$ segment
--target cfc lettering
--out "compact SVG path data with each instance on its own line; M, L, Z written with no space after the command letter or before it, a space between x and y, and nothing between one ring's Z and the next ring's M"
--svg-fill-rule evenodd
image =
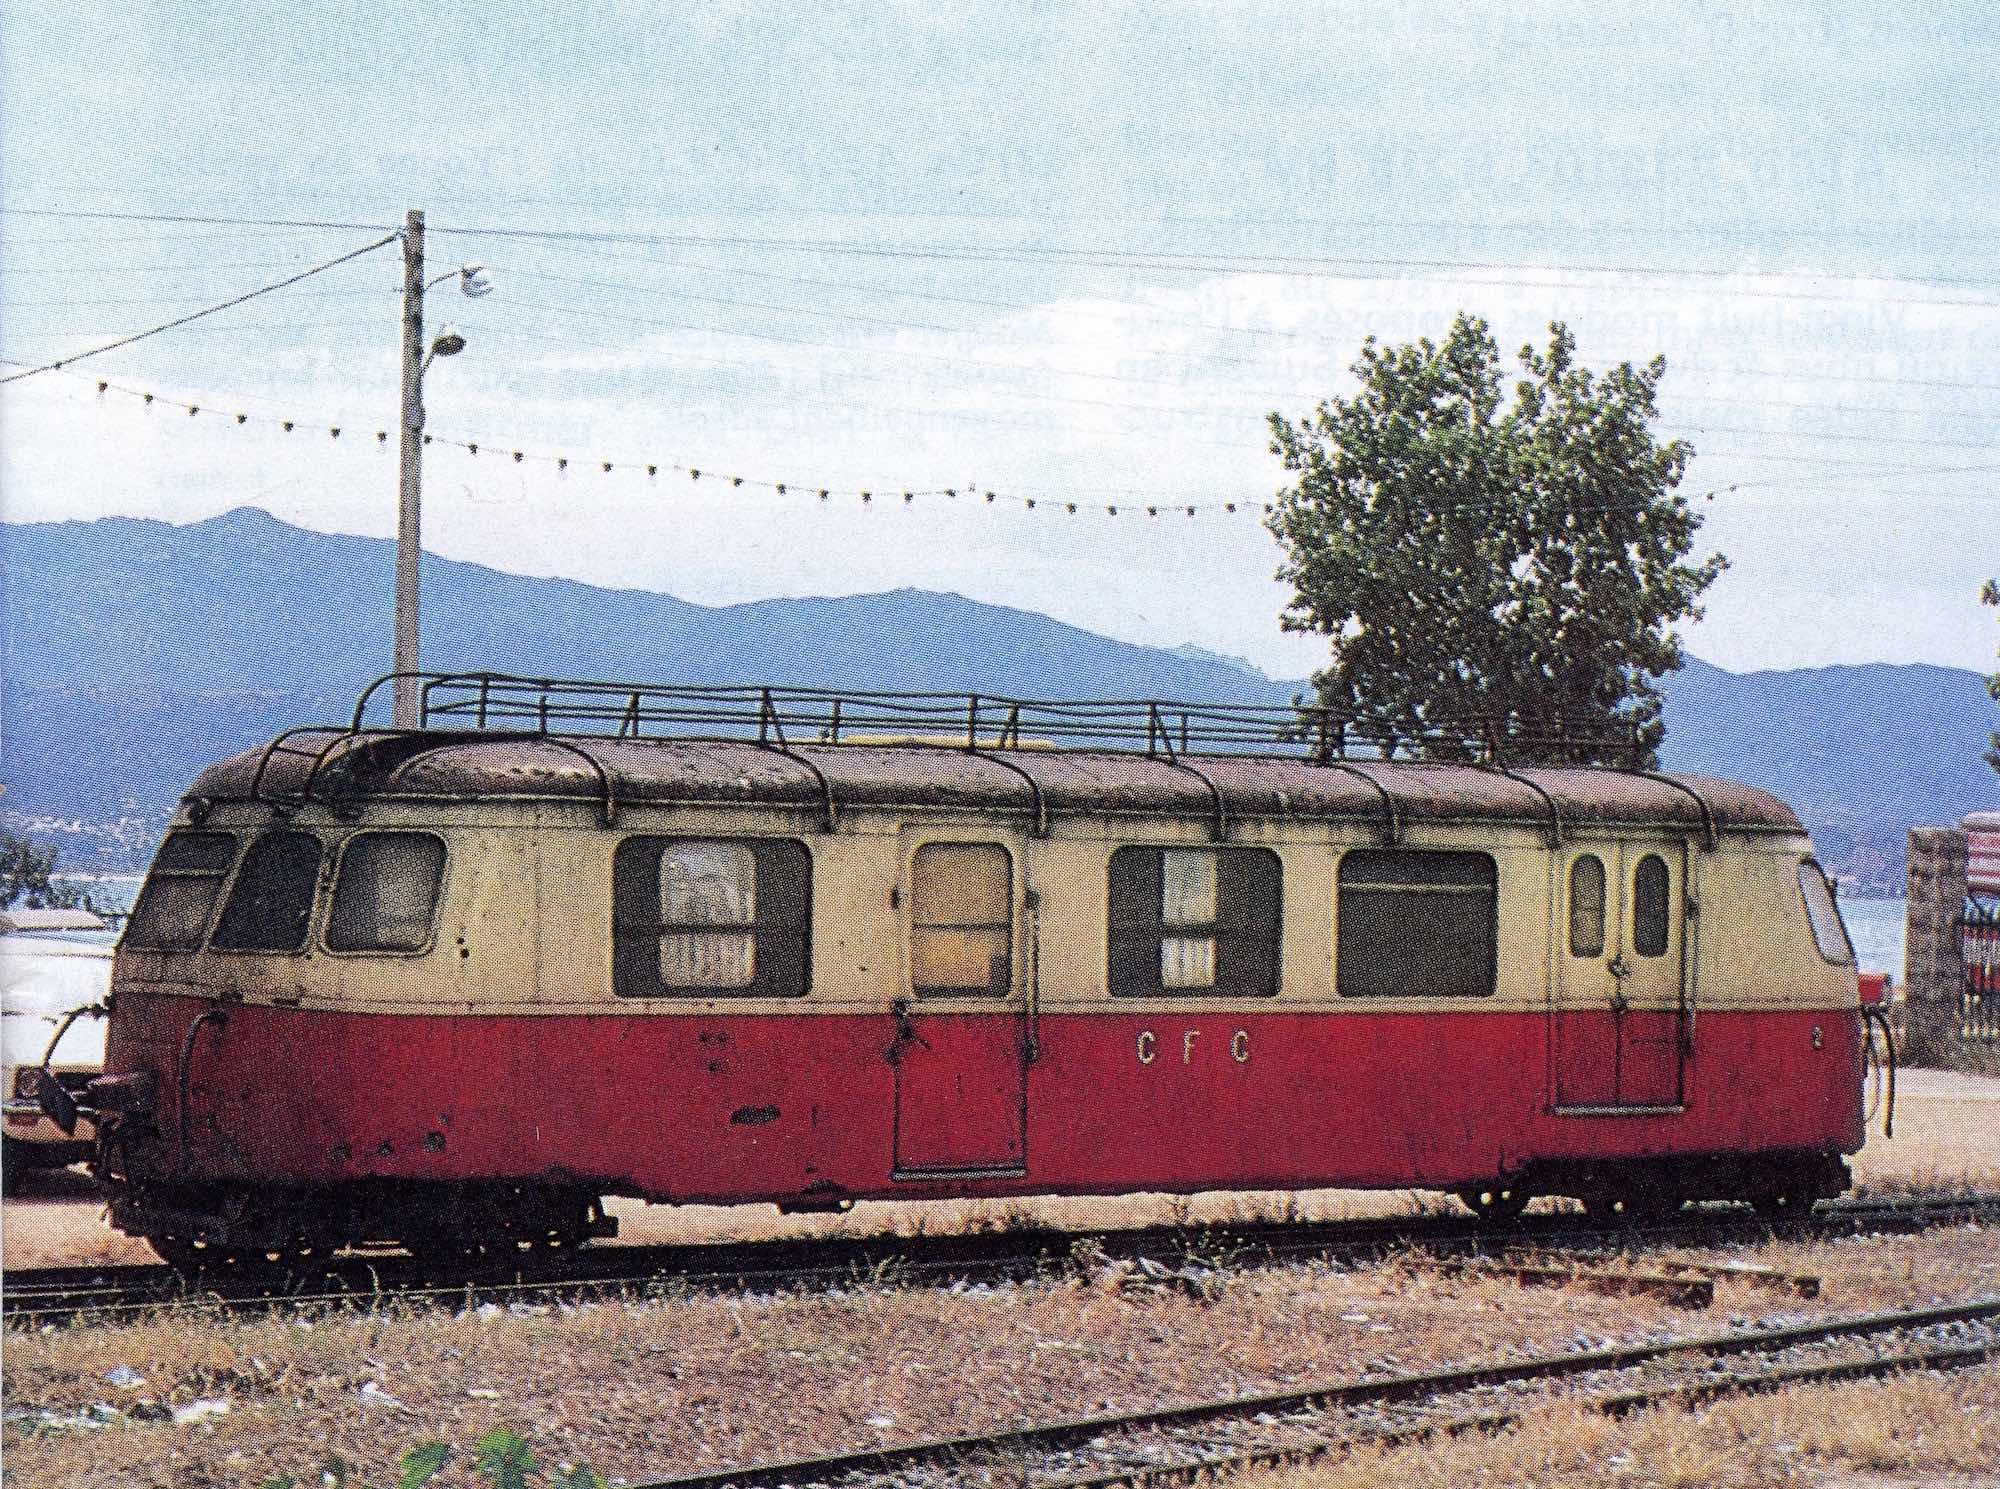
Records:
M1151 1066L1158 1058L1158 1035L1151 1029L1137 1032L1135 1043L1135 1051L1138 1064ZM1232 1061L1239 1064L1248 1064L1251 1059L1251 1036L1247 1029L1238 1029L1231 1034L1228 1041L1228 1052ZM1182 1064L1192 1066L1201 1030L1185 1029L1182 1035Z

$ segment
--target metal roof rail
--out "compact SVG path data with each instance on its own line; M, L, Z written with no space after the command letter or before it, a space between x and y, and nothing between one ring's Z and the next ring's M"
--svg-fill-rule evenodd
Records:
M1508 759L1582 763L1609 760L1627 771L1644 763L1638 733L1626 725L1579 727L1560 719L1529 723L1488 717L1452 720L1375 716L1305 704L1193 703L1153 699L1039 700L966 693L845 691L804 687L676 685L529 677L483 671L419 674L422 728L580 736L753 742L807 763L791 739L829 745L889 742L995 754L1029 749L1131 751L1179 765L1192 756L1267 756L1321 761L1427 758L1500 764ZM374 696L397 680L393 673L368 686L358 700L348 730L361 733ZM983 737L982 723L998 718L998 728Z

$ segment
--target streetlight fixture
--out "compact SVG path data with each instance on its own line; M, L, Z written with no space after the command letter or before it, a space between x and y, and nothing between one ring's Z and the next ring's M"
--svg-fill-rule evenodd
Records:
M466 339L455 327L447 323L433 342L424 364L426 371L431 360L440 356L448 357L456 355L466 347Z
M393 629L394 726L414 729L419 723L419 601L421 545L421 470L425 415L422 399L423 379L432 359L457 355L466 347L466 337L447 323L425 351L422 302L428 290L455 277L464 296L478 299L495 287L483 264L466 264L427 281L424 277L424 214L418 209L408 211L402 237L404 253L404 287L398 528Z

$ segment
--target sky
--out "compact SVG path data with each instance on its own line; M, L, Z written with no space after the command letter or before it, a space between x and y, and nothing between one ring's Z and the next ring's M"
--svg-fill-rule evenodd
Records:
M426 297L430 329L454 322L468 345L426 376L425 546L441 556L714 603L919 586L1035 610L1127 640L1204 646L1295 677L1324 661L1323 640L1280 632L1279 550L1258 519L1283 478L1263 420L1345 392L1362 339L1441 338L1460 309L1487 317L1508 354L1562 319L1590 365L1666 356L1661 431L1697 449L1682 488L1707 516L1697 550L1732 562L1685 636L1690 652L1734 670L1893 660L1991 668L1997 629L1977 590L2000 566L2000 109L2000 24L1985 6L1658 4L1629 19L1593 5L738 5L0 4L0 377L202 309L378 241L423 208L431 273L484 264L495 290L469 300L447 279ZM67 368L0 385L0 517L16 522L137 515L184 523L247 504L320 531L395 532L400 251L394 241L286 289Z

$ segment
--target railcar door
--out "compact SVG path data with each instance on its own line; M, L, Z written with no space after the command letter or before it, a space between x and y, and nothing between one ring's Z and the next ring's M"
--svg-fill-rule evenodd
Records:
M1685 842L1665 838L1574 842L1568 855L1557 910L1558 996L1553 1020L1555 1101L1557 1110L1583 1114L1671 1109L1682 1105L1687 1021L1685 999L1688 930L1686 872L1689 855Z
M943 838L926 831L908 831L903 838L904 976L894 1008L898 1028L888 1056L895 1068L894 1173L898 1179L1017 1176L1026 1173L1026 1118L1036 927L1020 841L1002 833Z

